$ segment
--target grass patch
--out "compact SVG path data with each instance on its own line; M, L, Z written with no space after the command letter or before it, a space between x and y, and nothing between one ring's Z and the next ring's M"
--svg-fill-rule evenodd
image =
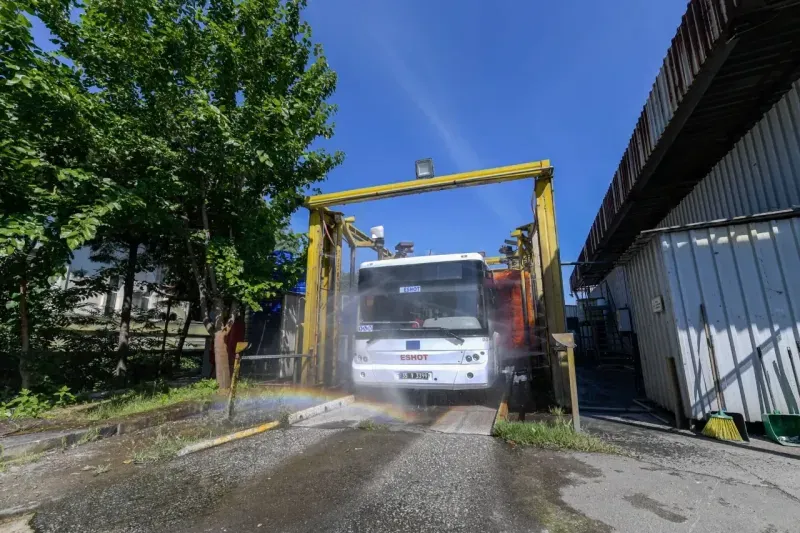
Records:
M15 458L2 461L0 461L0 473L5 472L6 468L10 466L20 466L30 464L36 462L43 457L43 453L27 453Z
M501 421L496 424L493 430L493 435L502 439L509 443L524 446L531 446L553 450L570 450L586 452L618 454L622 451L616 446L607 442L596 436L584 432L576 433L570 420L562 416L557 416L553 421L541 422L515 422Z
M177 388L171 388L165 391L145 392L132 392L116 397L109 401L86 413L86 419L96 421L128 416L142 413L188 401L201 401L211 399L217 392L217 385L215 380L203 380L189 386ZM248 387L250 385L242 384L240 386Z
M291 411L284 409L280 409L278 420L281 428L286 428L290 427L290 417L292 413Z
M92 472L94 476L97 476L101 474L107 473L110 469L110 464L106 464L102 465L98 465L92 468Z
M388 429L388 424L379 424L370 419L366 419L359 422L357 427L362 430L369 431L384 431Z
M87 431L86 431L76 443L77 446L81 445L96 441L100 438L99 429L97 428L91 428Z
M167 435L159 432L152 441L143 447L134 450L132 458L134 463L139 464L145 464L152 463L175 457L182 448L197 441L199 439L182 436L177 436Z

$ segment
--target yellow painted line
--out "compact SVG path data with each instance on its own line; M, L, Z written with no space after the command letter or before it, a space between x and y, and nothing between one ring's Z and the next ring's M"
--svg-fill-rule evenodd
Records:
M179 451L177 455L182 456L214 447L230 442L262 433L280 426L280 421L274 421L268 423L242 430L234 433L203 441L187 446ZM354 401L354 395L349 395L293 413L288 418L289 425L297 423L297 422L346 405Z
M180 450L177 455L182 456L192 453L221 445L233 441L252 436L257 434L262 433L279 426L281 422L274 421L226 435L220 437L199 442L188 446Z

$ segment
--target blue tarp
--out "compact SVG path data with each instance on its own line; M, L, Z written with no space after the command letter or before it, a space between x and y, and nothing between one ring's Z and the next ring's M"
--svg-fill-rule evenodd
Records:
M278 259L279 264L283 261L290 261L293 259L293 255L291 252L282 250L277 250L273 253ZM297 284L287 292L305 294L306 290L305 273Z

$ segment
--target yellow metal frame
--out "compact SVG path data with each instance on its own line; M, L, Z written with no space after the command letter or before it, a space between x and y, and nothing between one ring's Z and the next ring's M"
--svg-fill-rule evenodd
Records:
M323 383L327 385L336 383L336 337L329 343L327 332L337 333L339 307L334 303L332 313L328 313L330 295L338 302L342 257L342 237L351 245L351 264L354 260L354 248L359 247L376 248L369 236L353 227L353 218L344 219L341 214L328 211L328 207L450 189L460 188L533 178L536 199L535 222L518 228L513 234L518 240L518 251L521 268L531 268L537 300L543 302L545 326L542 330L546 337L556 401L562 405L570 405L567 364L554 348L549 335L566 331L563 291L552 182L554 170L548 159L528 163L455 174L434 178L394 183L307 197L305 203L310 212L305 314L304 318L303 353L309 355L303 367L302 378L305 385ZM389 258L393 255L384 249L379 249L380 258ZM503 258L487 258L487 264L500 264ZM534 237L539 246L533 246Z
M378 248L368 235L353 225L355 217L347 217L326 208L309 209L309 238L306 280L306 298L302 332L302 353L310 356L302 360L301 383L306 386L320 384L331 387L339 382L338 353L339 319L341 312L341 279L343 260L343 241L351 247L351 273L354 272L355 250L361 247L376 249L382 259L393 258L392 254L383 248Z
M552 175L553 170L549 160L542 160L528 163L442 176L434 178L394 183L319 195L306 198L305 206L310 209L350 204L368 201L422 193L511 181Z
M546 328L544 332L550 361L551 376L555 398L560 405L570 405L570 394L568 364L564 353L554 349L551 335L566 332L566 324L563 289L560 260L560 253L556 225L556 219L552 176L535 181L536 206L535 225L538 242L539 262L541 269L542 289L541 293L543 302Z

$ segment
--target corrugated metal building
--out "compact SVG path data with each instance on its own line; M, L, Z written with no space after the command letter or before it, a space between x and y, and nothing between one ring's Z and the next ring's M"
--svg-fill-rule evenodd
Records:
M743 413L747 421L761 421L761 413L776 409L786 412L798 412L800 397L792 364L799 369L800 285L794 279L800 269L800 220L795 209L779 213L747 217L738 224L713 223L649 232L642 247L624 267L631 279L635 329L638 333L646 391L651 399L668 408L681 405L684 416L698 419L718 408L715 400L709 353L700 304L705 307L726 408L733 412ZM679 387L672 380L669 369L670 358L674 358L678 369ZM763 367L758 359L759 348L763 357ZM764 386L771 383L772 393Z
M800 100L800 80L794 82L790 91L748 132L737 142L732 150L715 165L711 171L663 220L657 227L666 227L739 216L745 216L788 208L800 205Z
M785 210L780 216L792 216L800 201L800 81L761 119L658 226L666 233L655 235L645 232L624 255L613 273L623 270L629 285L634 326L637 333L647 396L661 405L674 410L677 390L669 375L668 358L675 357L681 381L683 413L686 417L699 418L715 408L709 394L713 395L713 382L707 380L709 361L699 325L699 304L703 302L708 312L728 410L743 413L749 421L758 421L771 404L765 396L764 381L755 346L760 346L765 335L773 340L762 347L766 370L773 385L779 409L797 408L798 398L792 390L793 377L787 349L797 355L800 338L800 312L786 313L800 305L791 280L792 272L800 272L789 258L798 251L797 219L718 226L728 219L769 217L770 212ZM664 297L664 312L652 312L652 301L659 296ZM779 283L773 272L777 270L786 278ZM778 306L771 311L764 306L775 304L779 295ZM705 225L716 229L700 229ZM781 249L780 254L768 250Z
M700 305L706 309L727 409L755 422L772 409L799 413L800 395L789 358L790 349L800 371L800 287L792 278L800 269L800 123L800 39L780 53L744 39L729 23L747 6L771 4L776 9L754 31L764 31L779 18L795 20L793 30L781 23L773 32L800 30L798 3L691 1L687 14L704 4L725 8L722 34L739 41L706 82L706 91L673 136L698 138L698 131L713 137L715 150L727 143L726 151L709 150L709 142L673 143L660 158L654 156L662 139L652 139L633 167L623 161L599 212L579 260L592 262L572 272L571 286L595 297L610 294L615 302L628 302L639 348L646 395L660 405L698 420L717 408ZM722 119L719 113L730 108L733 93L752 110L758 108L758 86L769 76L788 78L785 84L771 83L772 95L759 101L770 104L743 129L746 120ZM746 76L741 64L726 66L736 54L750 57L750 67L758 64L766 70ZM663 137L682 110L673 108L656 132ZM726 83L736 88L727 99L712 95L714 86ZM666 180L649 194L645 189L656 175ZM699 106L718 110L717 115L704 113L693 123ZM657 93L665 75L663 68L653 90ZM643 116L654 106L652 92ZM642 208L651 210L646 217L636 213ZM686 16L677 36L686 30ZM669 161L684 159L684 167ZM758 347L763 355L763 365L758 361ZM766 383L772 383L772 396L767 392ZM676 46L675 39L665 65ZM703 174L694 175L705 164Z
M604 265L615 263L634 241L639 232L656 227L693 189L770 108L783 97L800 74L800 3L795 0L691 0L669 49L616 172L603 199L578 260L584 263L572 272L571 287L595 285L611 270Z

